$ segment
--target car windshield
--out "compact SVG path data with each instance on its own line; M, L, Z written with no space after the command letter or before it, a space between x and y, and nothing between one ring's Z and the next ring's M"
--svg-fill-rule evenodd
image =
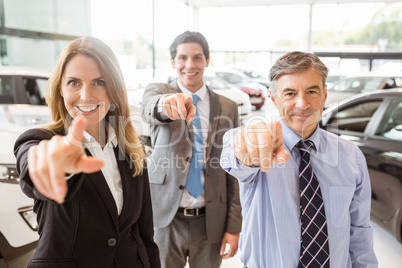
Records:
M214 90L225 89L229 89L230 87L225 80L222 79L218 77L210 76L204 76L204 80L206 84L210 89Z
M245 82L247 82L245 78L241 76L233 73L219 72L218 71L217 75L230 83L235 84Z
M350 92L360 93L380 89L381 86L385 78L381 77L354 77L352 78L348 78L340 80L333 85L332 89L333 91Z
M255 72L249 71L249 72L247 71L242 72L248 76L248 77L253 78L264 79L265 77Z
M334 76L336 75L332 76L329 75L326 80L326 82L334 82L340 79L340 76Z
M8 104L14 103L14 92L13 88L14 86L13 81L11 77L0 77L0 103L10 103Z
M385 112L381 122L380 123L376 132L376 134L390 139L402 141L402 99L393 99L389 107Z

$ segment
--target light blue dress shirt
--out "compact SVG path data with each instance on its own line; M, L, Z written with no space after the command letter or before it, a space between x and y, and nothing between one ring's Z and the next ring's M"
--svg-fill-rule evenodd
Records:
M281 121L285 148L290 152L290 159L285 163L277 164L264 174L259 168L245 166L236 159L233 152L233 136L237 129L229 130L223 138L223 149L220 162L223 169L238 179L240 188L240 197L244 224L240 237L241 260L249 268L297 268L300 251L300 244L301 230L299 218L300 214L299 184L298 177L299 173L300 153L295 146L301 138ZM330 262L330 268L369 267L378 267L377 259L373 250L373 232L370 223L371 187L366 162L363 154L354 144L324 130L318 128L309 139L314 142L316 149L311 152L312 167L319 181L324 201L329 236Z

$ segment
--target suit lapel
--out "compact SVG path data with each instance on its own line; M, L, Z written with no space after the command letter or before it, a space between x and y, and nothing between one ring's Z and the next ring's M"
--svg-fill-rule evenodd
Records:
M207 87L210 100L210 119L209 117L210 125L208 132L207 141L207 145L205 159L208 159L212 149L212 134L217 130L218 126L220 111L220 107L219 96ZM175 124L171 124L171 132L173 136L173 140L177 141L178 139L183 138L178 136L184 134L172 128L176 128L178 127L173 125ZM189 128L192 128L192 124L184 120L182 120L186 126L187 135L193 140L193 135L192 131L189 131ZM178 93L182 92L179 87L176 79L169 84L176 89Z
M128 223L127 219L137 218L138 216L134 214L140 210L133 207L138 204L135 202L138 194L134 179L137 179L132 176L133 169L130 168L131 162L130 163L125 159L125 155L119 150L119 147L115 147L114 150L119 170L122 184L123 194L123 207L119 217L119 226L122 230L124 224L125 225Z
M212 149L212 134L215 133L218 127L219 118L220 112L220 106L219 97L216 93L212 92L207 86L210 99L210 117L209 119L210 123L210 127L208 131L207 142L206 154L205 159L208 159Z
M102 198L117 228L118 224L118 216L116 204L112 194L108 185L101 171L97 171L99 172L88 174L87 175L89 180L94 187L98 192ZM89 150L86 150L87 156L91 156Z
M175 90L176 88L177 93L182 93L182 92L179 86L178 87L177 79L174 79L170 84Z

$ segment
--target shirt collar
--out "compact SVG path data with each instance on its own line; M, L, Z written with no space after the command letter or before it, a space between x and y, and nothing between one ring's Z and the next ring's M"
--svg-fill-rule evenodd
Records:
M202 86L202 87L194 93L187 89L183 86L181 84L178 78L177 82L178 86L183 93L194 94L198 95L200 100L204 100L206 97L207 92L207 88L204 82Z
M108 128L108 139L106 143L105 147L109 145L107 144L112 144L113 147L116 147L118 143L117 140L116 134L114 129L109 123ZM95 139L93 136L91 136L88 132L84 131L83 135L84 137L85 147L94 147L89 145L91 144L99 144Z
M286 146L289 151L291 151L295 146L302 138L286 125L283 121L284 120L279 120L282 126L282 132L285 146ZM316 150L318 151L319 149L320 141L319 132L320 130L318 125L316 129L313 133L307 140L311 140L314 144Z

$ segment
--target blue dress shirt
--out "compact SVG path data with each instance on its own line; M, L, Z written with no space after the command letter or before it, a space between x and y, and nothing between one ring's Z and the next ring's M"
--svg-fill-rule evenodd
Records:
M240 188L240 196L244 223L240 238L241 261L250 268L297 268L300 251L300 239L301 235L299 185L298 177L299 173L300 153L295 146L301 138L281 121L285 148L290 152L290 158L286 163L276 164L267 172L263 172L257 167L248 167L239 162L233 154L233 136L237 129L229 130L223 138L223 149L220 162L223 169L238 179ZM326 210L330 253L330 268L377 267L378 263L373 248L373 233L370 223L371 187L366 162L363 154L354 144L324 130L318 128L309 139L314 142L316 149L311 152L312 167L320 184Z

